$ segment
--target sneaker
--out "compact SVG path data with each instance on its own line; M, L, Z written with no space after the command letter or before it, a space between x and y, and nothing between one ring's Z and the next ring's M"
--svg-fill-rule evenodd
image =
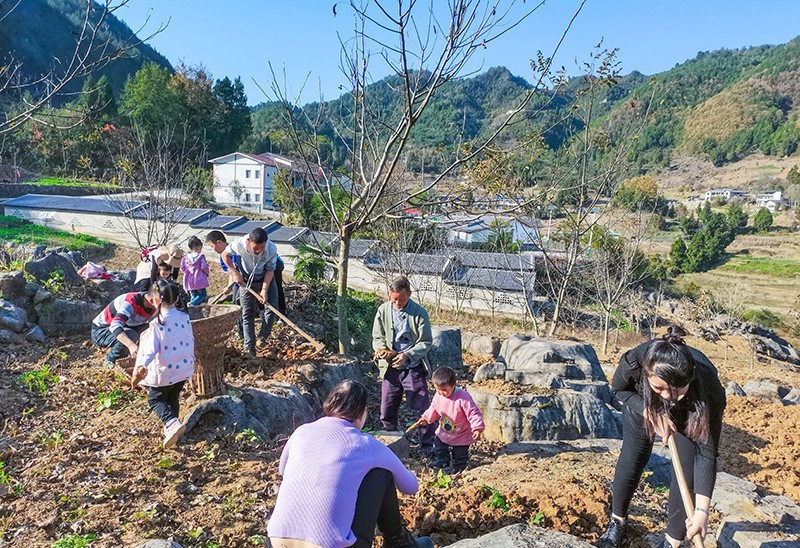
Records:
M113 370L115 367L115 362L109 360L105 360L104 365L105 368L111 370Z
M268 340L261 338L257 341L256 347L257 346L258 349L263 349L267 347L267 341Z
M175 445L186 428L180 420L176 419L165 425L165 430L163 444L164 448L170 448Z
M625 533L626 529L626 524L612 517L603 535L599 539L597 546L609 548L616 548L620 546L621 540Z
M434 544L430 537L418 537L416 540L416 547L419 548L434 548Z

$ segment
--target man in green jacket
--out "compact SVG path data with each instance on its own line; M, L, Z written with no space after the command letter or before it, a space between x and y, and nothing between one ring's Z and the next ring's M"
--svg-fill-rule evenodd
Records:
M391 283L389 290L389 302L382 304L379 308L373 324L373 348L378 358L382 377L381 421L384 429L394 431L399 430L398 413L404 393L409 406L420 415L428 408L430 401L428 392L427 379L429 366L425 357L432 345L432 338L430 320L424 308L411 300L411 285L406 277L398 277ZM421 441L422 452L429 452L432 447L436 424L432 424L424 428Z

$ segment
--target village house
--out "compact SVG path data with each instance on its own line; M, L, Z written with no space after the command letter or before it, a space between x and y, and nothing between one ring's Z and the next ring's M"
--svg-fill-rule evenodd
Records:
M729 188L723 188L719 189L709 189L705 194L704 201L710 201L715 198L720 198L724 200L724 201L728 201L735 197L743 197L747 196L748 192L737 189Z
M756 196L755 202L758 207L765 207L771 211L775 211L785 204L783 196L783 192L779 190L769 190L760 192Z
M456 245L467 246L488 242L491 236L497 232L498 228L504 231L510 231L512 242L520 244L523 249L538 249L540 238L539 228L540 224L538 220L524 217L485 216L477 219L473 217L452 217L453 222L446 225L448 243Z

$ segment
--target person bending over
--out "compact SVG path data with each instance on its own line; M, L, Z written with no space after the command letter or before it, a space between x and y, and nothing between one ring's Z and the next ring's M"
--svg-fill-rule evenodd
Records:
M715 368L703 353L686 345L683 338L687 333L677 326L670 326L663 338L649 341L626 352L620 360L612 381L612 394L623 405L623 444L616 467L612 490L612 515L605 533L601 536L599 546L618 547L626 529L625 523L630 503L653 447L654 436L658 435L666 443L669 437L674 437L688 486L694 495L695 513L689 517L689 527L674 470L669 493L669 512L664 548L677 548L685 537L691 538L698 534L704 538L707 533L708 513L716 477L718 449L726 400L726 395Z

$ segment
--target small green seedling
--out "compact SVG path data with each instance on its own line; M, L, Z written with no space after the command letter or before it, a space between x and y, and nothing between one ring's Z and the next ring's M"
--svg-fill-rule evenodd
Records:
M260 435L259 435L252 429L246 429L241 432L237 433L235 437L235 441L240 442L243 440L252 443L260 443L263 441Z
M78 535L78 534L69 535L61 537L59 540L52 544L52 548L85 548L89 546L92 541L97 537L94 533Z
M440 489L448 489L451 484L453 479L452 476L446 474L440 469L437 473L436 478L432 482L433 485Z
M170 469L174 467L175 466L175 462L170 458L165 458L161 460L156 464L157 469L158 468L164 470Z
M201 535L203 534L204 530L202 527L198 527L187 531L187 535L194 540L198 540Z
M249 543L255 546L264 546L266 543L267 537L263 535L257 534L258 535L253 535L249 537Z
M660 494L664 494L668 493L670 489L669 486L663 485L659 486L657 486L653 489L655 493Z
M3 490L16 496L22 495L22 486L16 482L11 478L10 471L6 470L4 461L0 461L0 486Z
M537 526L541 526L543 524L544 520L545 517L543 513L539 512L537 512L533 518L532 523Z
M26 384L29 390L34 393L38 393L42 398L46 395L48 388L54 385L58 382L58 376L52 370L49 364L45 364L39 368L26 372L17 379Z
M102 411L113 407L118 404L120 400L122 395L122 390L116 389L109 392L103 392L98 394L97 399L98 403L97 408L98 411Z
M505 497L502 492L487 485L483 483L482 488L486 490L490 493L491 497L489 501L487 501L487 506L491 508L498 508L504 513L508 511L509 507Z

